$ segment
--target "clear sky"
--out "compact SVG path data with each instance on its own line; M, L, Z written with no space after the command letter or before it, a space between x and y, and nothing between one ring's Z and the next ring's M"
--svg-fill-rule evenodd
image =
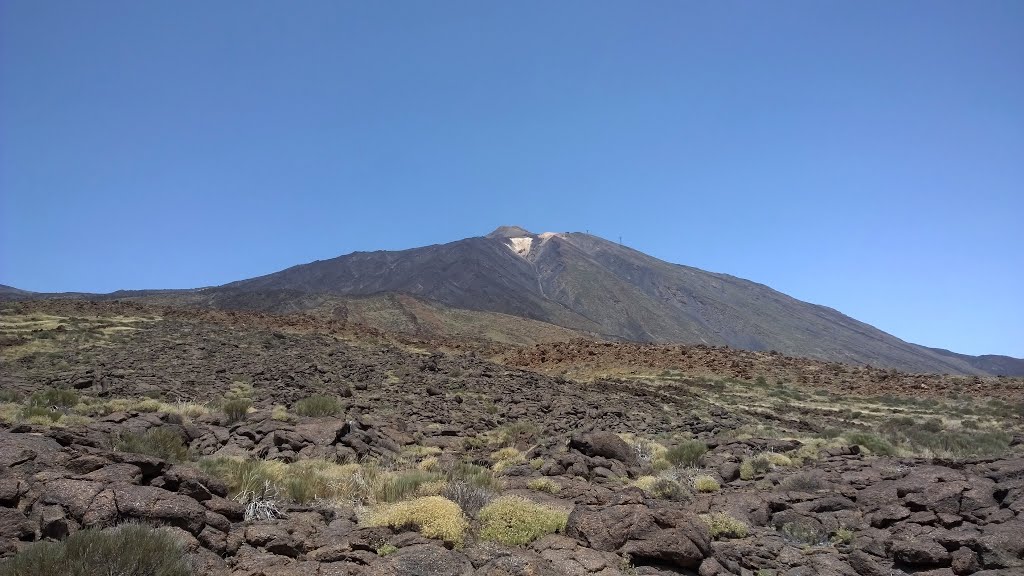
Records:
M1024 1L1000 1L715 2L279 1L89 1L3 0L0 4L0 283L37 291L99 291L215 285L357 250L398 249L485 234L500 224L518 224L536 232L588 230L670 261L749 278L804 300L825 304L910 341L970 353L1024 353Z

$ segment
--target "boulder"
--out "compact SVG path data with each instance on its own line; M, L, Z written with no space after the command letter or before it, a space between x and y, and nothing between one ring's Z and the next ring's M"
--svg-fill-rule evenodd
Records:
M206 509L194 499L158 488L120 484L112 487L113 496L119 516L125 519L137 518L149 521L157 521L182 528L194 535L200 533L205 523Z
M618 497L620 503L603 506L577 506L570 515L567 523L566 534L597 550L628 554L635 559L645 562L670 564L678 567L692 569L697 568L705 558L711 554L710 538L707 527L697 516L685 510L662 503L645 504L638 490L627 490Z
M435 544L425 544L401 548L396 552L375 563L364 572L368 576L471 576L475 573L472 564L464 555Z
M591 457L602 457L617 460L628 465L636 465L637 457L635 450L631 446L612 432L596 432L586 434L575 435L570 440L569 447Z

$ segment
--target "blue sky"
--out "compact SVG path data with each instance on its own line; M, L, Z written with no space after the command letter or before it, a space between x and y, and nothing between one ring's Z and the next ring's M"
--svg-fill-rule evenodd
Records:
M910 341L970 353L1024 354L1024 4L1018 1L706 2L260 2L68 2L9 0L0 3L0 283L38 291L82 291L215 285L357 250L398 249L484 234L501 224L518 224L535 231L592 231L667 260L759 281L801 299L830 306Z

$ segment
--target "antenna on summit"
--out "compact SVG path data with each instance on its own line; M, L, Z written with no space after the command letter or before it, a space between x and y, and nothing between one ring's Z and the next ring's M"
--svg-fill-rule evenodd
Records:
M621 247L622 243L622 237L620 234L619 239L619 244Z

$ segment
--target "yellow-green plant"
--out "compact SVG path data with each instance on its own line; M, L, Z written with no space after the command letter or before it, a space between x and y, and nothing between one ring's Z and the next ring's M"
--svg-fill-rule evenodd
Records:
M495 541L508 545L522 545L527 544L544 536L564 530L569 512L554 507L543 505L521 497L509 495L500 497L483 507L478 514L481 525L480 538Z
M391 504L382 504L364 511L359 522L366 526L390 526L396 528L408 526L414 527L425 537L439 539L456 546L462 546L469 523L458 504L440 496L428 496Z
M703 514L699 516L708 526L710 534L714 539L727 538L745 538L749 533L749 527L744 523L723 512L711 514Z
M554 494L561 491L561 486L554 481L548 478L537 478L528 482L527 487L532 490Z

